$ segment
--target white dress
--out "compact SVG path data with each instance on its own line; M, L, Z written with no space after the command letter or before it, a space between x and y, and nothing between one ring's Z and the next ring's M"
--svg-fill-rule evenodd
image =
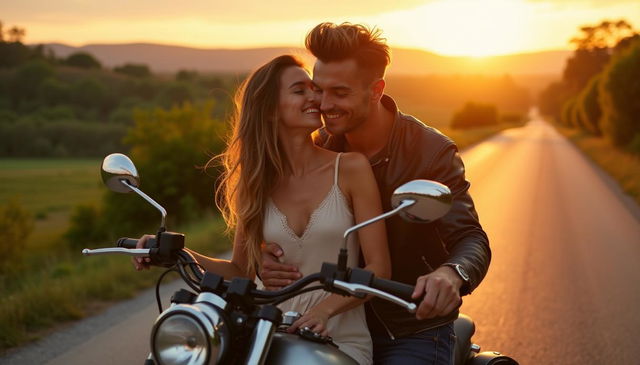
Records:
M264 227L264 238L266 242L277 242L284 250L284 262L297 266L304 276L319 272L323 262L336 262L343 239L343 234L346 229L354 225L354 218L346 200L337 183L340 154L338 154L335 164L334 183L327 195L312 214L302 236L297 236L289 226L285 216L270 199L266 208ZM372 343L366 323L364 306L360 306L334 316L327 323L328 332L340 349L356 360L360 364L372 364ZM283 312L294 311L302 314L332 294L321 290L316 290L299 295L278 305ZM359 245L355 236L351 236L348 245L348 267L357 266L359 254Z

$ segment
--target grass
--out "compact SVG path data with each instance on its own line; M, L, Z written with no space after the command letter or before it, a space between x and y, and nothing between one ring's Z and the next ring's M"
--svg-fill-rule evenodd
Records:
M97 302L118 300L131 297L138 291L154 284L162 269L154 268L147 272L135 272L129 258L122 256L82 257L79 252L68 252L63 257L33 272L25 271L18 284L6 291L0 304L0 351L35 339L42 330L63 322L80 318L86 315L89 308ZM216 217L209 217L180 230L187 236L187 246L205 254L214 254L230 249L229 241L221 233L224 227L222 220Z
M640 156L613 146L606 138L593 136L577 129L571 129L555 124L557 130L571 141L591 159L617 181L623 190L628 194L640 205Z
M99 204L101 196L105 189L102 185L100 175L100 159L0 159L0 204L4 203L11 199L17 199L21 205L31 213L35 219L34 230L25 243L24 249L34 254L47 254L51 245L60 242L53 242L65 232L68 227L69 217L76 205L83 204Z

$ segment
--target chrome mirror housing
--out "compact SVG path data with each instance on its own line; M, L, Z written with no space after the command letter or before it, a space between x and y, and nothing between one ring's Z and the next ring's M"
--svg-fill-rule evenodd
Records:
M101 175L104 183L111 191L122 193L128 193L133 191L131 188L121 182L121 180L126 180L128 184L138 188L140 184L140 179L136 168L134 164L127 155L117 153L113 153L104 158L101 169Z
M397 188L392 195L391 200L391 204L393 208L398 207L403 201L412 200L416 203L399 212L400 217L408 221L418 223L427 223L432 222L443 216L450 210L452 202L452 197L450 189L446 186L440 183L429 180L413 180Z

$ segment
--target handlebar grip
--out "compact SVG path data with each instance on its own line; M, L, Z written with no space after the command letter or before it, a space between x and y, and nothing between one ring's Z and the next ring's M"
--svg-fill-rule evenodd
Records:
M119 239L118 239L116 244L118 248L119 247L131 249L135 249L137 244L139 240L137 239L124 237ZM149 238L146 242L144 248L151 248L155 246L156 241L154 236L153 238Z
M387 292L407 301L418 304L420 302L420 298L414 299L411 297L414 290L414 286L390 280L379 278L374 278L371 285L373 288L381 290Z

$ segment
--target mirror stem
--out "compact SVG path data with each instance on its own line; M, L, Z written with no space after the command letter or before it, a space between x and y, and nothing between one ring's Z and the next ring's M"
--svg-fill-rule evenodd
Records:
M343 246L340 251L338 262L338 271L346 271L347 267L347 244L349 235L354 232L364 227L376 222L387 218L394 215L407 208L415 204L417 200L409 199L405 199L407 200L402 200L400 204L394 209L388 212L378 216L356 225L346 230L344 234L344 239Z
M125 179L121 179L120 182L132 190L151 204L157 209L161 212L162 216L160 231L165 231L165 222L167 214L166 210L158 203L139 189L132 185Z

